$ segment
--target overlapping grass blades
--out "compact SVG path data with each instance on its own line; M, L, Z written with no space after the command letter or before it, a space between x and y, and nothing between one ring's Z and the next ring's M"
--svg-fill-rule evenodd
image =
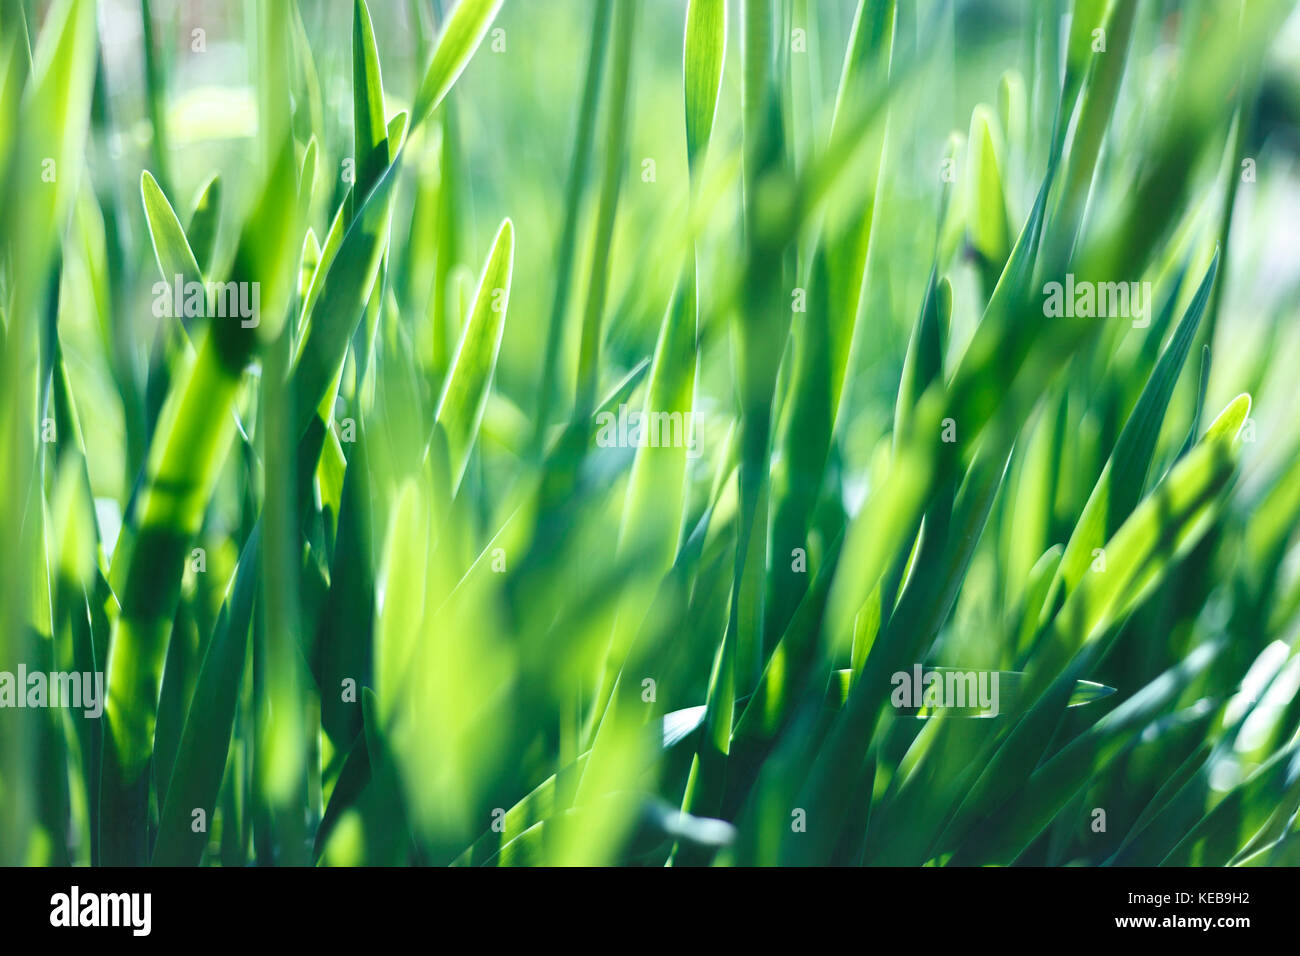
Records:
M791 0L692 0L680 6L592 0L576 28L551 8L484 0L398 10L353 0L346 29L297 2L257 7L254 140L198 134L157 13L144 3L146 60L139 105L118 90L90 3L64 0L35 25L8 3L0 48L0 162L13 215L0 250L1 539L15 549L0 585L0 663L107 673L103 722L48 709L0 710L0 861L170 865L1269 864L1297 859L1295 527L1300 498L1283 358L1249 356L1255 333L1284 353L1293 301L1251 273L1259 244L1238 230L1238 205L1267 221L1261 188L1290 189L1272 47L1291 9L1279 0L1188 9L1176 34L1164 7L1125 0L1007 8L1029 42L1017 53L979 0L920 5L864 0L843 9ZM896 704L895 677L996 676L997 707ZM1126 292L1118 313L1046 307L1049 283ZM258 289L257 316L224 314L214 282ZM177 287L199 286L197 313L166 314ZM121 134L123 104L147 118L149 142Z

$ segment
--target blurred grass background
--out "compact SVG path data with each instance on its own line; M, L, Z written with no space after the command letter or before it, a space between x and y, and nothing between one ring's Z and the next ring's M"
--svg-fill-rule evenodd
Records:
M118 696L102 724L62 714L0 710L0 860L7 863L1161 863L1295 862L1297 854L1297 570L1296 293L1300 286L1300 16L1283 2L671 0L185 2L4 2L3 95L8 219L3 260L6 562L0 669L87 661L118 676ZM1018 705L992 721L891 714L888 674L921 663L1002 671ZM169 262L193 263L206 279L261 281L265 313L255 334L154 315L152 287ZM1045 319L1042 283L1065 274L1153 283L1152 326ZM599 447L591 416L619 405L693 413L702 452ZM194 479L194 499L168 504L165 463ZM204 410L207 347L228 397ZM417 96L431 77L456 84L434 103Z

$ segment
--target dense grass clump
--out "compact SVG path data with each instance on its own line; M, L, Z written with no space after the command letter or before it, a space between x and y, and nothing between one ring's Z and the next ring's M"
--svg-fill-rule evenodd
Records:
M292 0L248 4L0 2L0 319L0 864L1242 865L1300 863L1300 584L1295 213L1300 201L1300 15L1284 0L1173 3L1165 0L409 0Z

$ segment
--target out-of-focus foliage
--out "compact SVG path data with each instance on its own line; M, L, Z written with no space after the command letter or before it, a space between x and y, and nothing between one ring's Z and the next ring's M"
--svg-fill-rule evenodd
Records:
M1175 3L1164 0L449 0L190 3L185 0L0 0L0 543L0 864L260 864L1275 864L1300 862L1300 589L1296 291L1300 289L1300 16L1286 0ZM32 701L19 673L102 674L103 715ZM899 683L924 674L996 681L995 708L898 701Z

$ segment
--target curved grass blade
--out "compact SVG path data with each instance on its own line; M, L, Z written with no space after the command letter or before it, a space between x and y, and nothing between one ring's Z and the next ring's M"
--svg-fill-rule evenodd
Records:
M203 283L203 273L177 216L152 174L146 170L141 173L141 189L142 199L155 255L164 282L169 285L179 277L183 283L194 282Z
M399 166L392 164L384 172L339 242L337 254L330 256L334 227L325 244L317 274L323 274L313 308L303 327L291 373L293 404L296 416L296 431L300 436L311 425L343 363L346 348L363 314L383 259L392 209L392 191ZM313 278L312 291L319 284Z
M198 866L208 841L207 828L194 830L194 811L202 810L208 822L213 819L233 731L261 565L261 529L256 529L245 545L224 611L209 643L190 704L160 819L152 860L154 866Z
M688 166L693 171L707 149L712 132L718 101L725 57L727 21L726 0L688 0L684 48L684 88Z
M533 442L534 455L544 456L559 355L570 293L581 201L586 180L595 128L604 59L608 42L608 27L612 4L598 1L594 6L587 66L565 195L564 219L557 252L554 293L552 298L545 350L538 389L538 405Z
M968 145L969 167L968 199L970 203L968 226L971 245L977 255L986 297L990 295L1005 266L1011 243L1002 173L999 160L1001 135L993 109L981 103L972 113Z
M425 71L412 112L412 128L421 124L442 101L470 60L500 8L503 0L459 0L437 41L431 61Z
M390 157L379 56L371 18L365 0L354 0L352 41L355 186L349 200L350 204L366 197L390 163ZM350 210L350 219L356 210Z
M1053 589L1057 593L1045 609L1046 613L1055 613L1064 594L1075 588L1095 559L1096 552L1132 512L1141 495L1155 452L1157 438L1176 384L1208 303L1217 273L1218 257L1217 252L1170 342L1158 361L1122 431L1111 456L1081 513L1066 548Z
M190 247L201 274L209 275L213 267L220 216L222 192L222 181L219 174L213 174L198 192L190 213L189 222L184 234L189 238Z
M445 430L451 458L451 480L453 490L458 487L464 475L486 406L504 330L514 258L514 233L512 221L505 219L499 228L480 279L473 306L449 373L436 413L436 421Z

